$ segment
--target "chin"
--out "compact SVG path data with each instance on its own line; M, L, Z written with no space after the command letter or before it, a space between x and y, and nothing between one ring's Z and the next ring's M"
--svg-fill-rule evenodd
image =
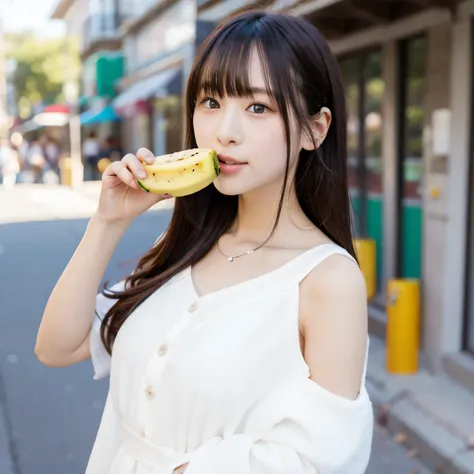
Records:
M229 196L233 196L240 195L241 193L240 189L234 186L223 186L215 182L214 181L214 185L218 192L221 194Z
M232 196L240 195L248 192L253 190L253 187L249 187L248 183L243 184L243 180L232 177L220 175L213 183L218 192L225 195Z

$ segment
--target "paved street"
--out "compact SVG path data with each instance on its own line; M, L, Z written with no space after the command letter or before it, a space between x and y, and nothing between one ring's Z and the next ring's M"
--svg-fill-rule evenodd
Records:
M65 369L52 369L42 366L36 359L33 352L38 325L49 293L81 237L86 225L86 219L0 224L0 403L0 474L83 474L87 460L99 422L107 387L107 380L93 381L90 361ZM139 257L165 228L169 215L168 211L147 213L137 220L124 237L106 273L105 279L114 280L127 273L133 266L133 260ZM376 428L373 457L368 474L429 474L406 451L394 443L383 430ZM7 454L13 458L13 465L8 468Z

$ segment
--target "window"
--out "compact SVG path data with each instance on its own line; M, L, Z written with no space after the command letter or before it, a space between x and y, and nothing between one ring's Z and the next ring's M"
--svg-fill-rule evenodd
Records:
M353 224L355 236L359 238L372 238L376 244L377 285L378 291L382 290L381 284L383 251L382 246L383 233L382 216L383 203L382 180L383 175L382 156L382 102L385 86L382 76L381 63L381 52L377 50L362 53L340 60L345 89L348 114L348 170L349 188L353 213Z
M425 116L426 70L426 39L422 37L406 39L400 45L400 61L401 109L400 131L401 135L399 172L400 177L399 230L399 276L405 278L419 278L421 274L422 220L423 134Z

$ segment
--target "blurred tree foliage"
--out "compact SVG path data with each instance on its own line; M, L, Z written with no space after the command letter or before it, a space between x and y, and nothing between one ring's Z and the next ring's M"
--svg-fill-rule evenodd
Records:
M66 81L77 81L80 75L80 62L77 42L69 38L42 38L32 33L27 32L19 34L9 34L5 37L7 58L15 64L14 78L20 115L26 118L33 112L36 107L65 101L63 88Z

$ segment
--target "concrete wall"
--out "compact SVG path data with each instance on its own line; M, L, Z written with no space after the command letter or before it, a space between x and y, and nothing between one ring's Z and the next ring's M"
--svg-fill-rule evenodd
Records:
M383 51L383 73L385 82L383 163L384 169L384 268L383 272L384 282L395 275L397 227L397 149L398 145L397 114L397 42L418 33L428 37L427 69L427 84L423 197L424 220L423 225L422 286L422 346L432 367L438 369L443 355L460 351L463 328L466 236L467 196L467 173L470 154L472 66L471 23L474 13L474 0L471 0L469 9L463 7L463 15L451 16L445 12L433 10L402 20L382 29L375 28L349 36L331 43L332 50L337 54L345 54L379 44ZM435 156L432 152L433 111L446 108L451 111L451 139L450 148L444 156Z
M465 7L464 14L461 9L452 29L452 38L451 69L453 73L451 80L451 105L452 113L451 136L451 153L447 181L447 219L444 288L443 315L441 333L441 349L444 354L458 353L462 348L462 337L464 329L465 292L468 210L470 206L468 188L469 164L472 153L472 92L473 88L472 65L472 24L474 12L474 2L467 2L460 7Z
M442 330L444 287L447 221L446 194L447 164L450 156L433 154L433 145L436 132L433 128L433 113L437 110L451 108L450 86L451 72L451 46L452 42L451 23L428 29L427 36L428 40L427 63L427 89L425 109L425 128L423 204L424 215L423 226L422 278L423 288L423 346L430 362L434 368L439 368L442 342L441 332Z
M124 49L126 56L126 63L127 73L131 73L136 72L139 68L152 62L163 53L169 53L179 48L188 43L194 42L196 31L196 10L194 0L179 0L165 10L157 17L142 27L136 32L127 36L124 40Z
M76 0L66 14L64 19L66 23L68 35L78 38L82 41L83 30L83 26L86 20L89 15L89 0Z

